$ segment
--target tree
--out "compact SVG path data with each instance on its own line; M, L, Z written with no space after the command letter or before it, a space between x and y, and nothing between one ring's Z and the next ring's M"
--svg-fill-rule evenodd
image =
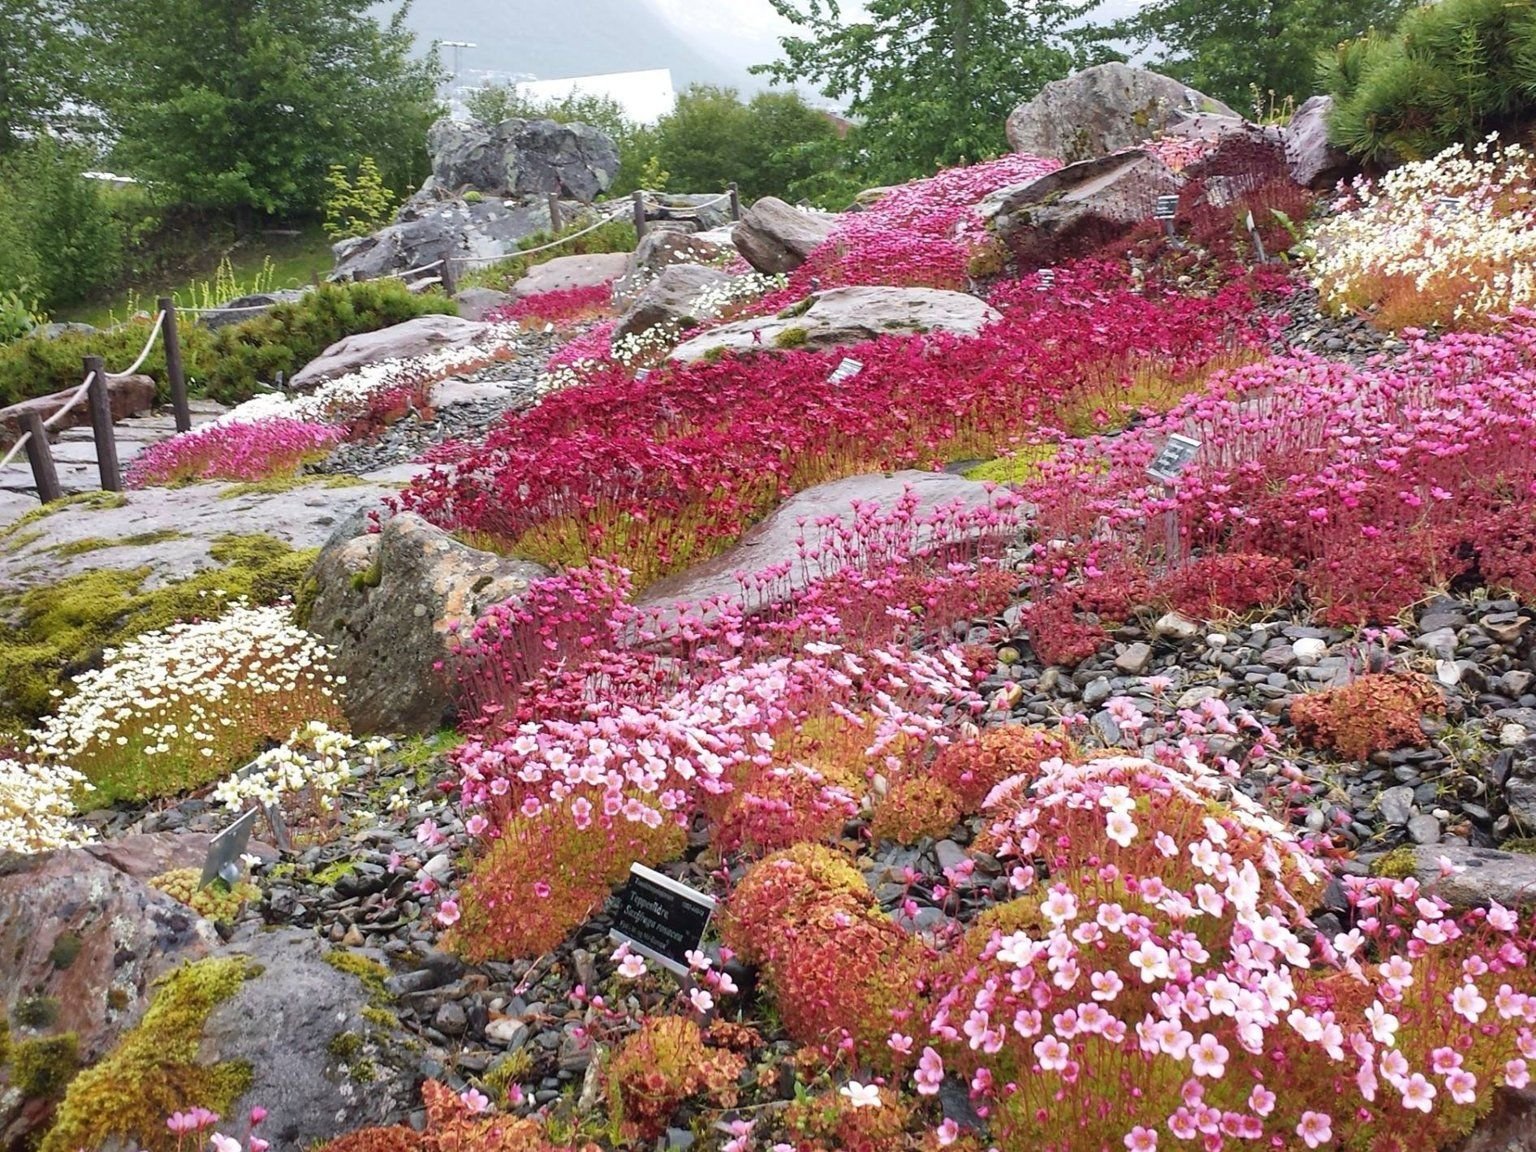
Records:
M794 197L796 186L809 180L825 167L828 146L836 143L836 132L831 122L792 93L764 92L743 104L735 89L695 85L680 95L673 111L659 121L655 130L655 152L661 167L669 173L668 187L674 191L701 192L719 190L734 180L745 198L754 199L768 195Z
M316 211L323 203L329 166L373 154L389 186L401 192L425 173L425 131L438 111L434 93L441 76L435 53L412 60L413 35L403 24L404 6L382 25L371 16L372 0L78 0L80 21L96 42L107 46L92 63L92 94L117 138L112 160L177 201L198 207L233 211L242 219L255 212L277 215Z
M5 0L0 25L0 157L14 152L28 138L57 120L71 100L79 97L79 44L73 37L60 0Z
M1241 110L1252 105L1304 100L1315 91L1317 55L1374 27L1389 27L1416 0L1151 0L1134 15L1118 25L1115 31L1143 47L1162 46L1151 66Z
M836 0L770 0L777 12L806 33L781 39L785 59L753 69L781 82L815 82L826 96L848 100L849 111L864 121L863 139L871 176L882 181L901 181L965 159L976 160L1007 151L1004 127L1009 111L1049 82L1080 66L1113 58L1079 22L1100 0L868 0L866 20L845 23Z

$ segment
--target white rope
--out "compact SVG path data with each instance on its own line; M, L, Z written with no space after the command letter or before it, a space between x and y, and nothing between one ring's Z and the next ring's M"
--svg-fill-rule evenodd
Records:
M95 371L87 374L84 381L65 404L43 422L44 428L51 428L66 414L75 407L80 400L87 392L92 381L95 377Z
M0 469L7 467L30 439L31 433L27 432L22 435L0 462Z
M144 363L155 341L160 334L166 315L165 311L161 311L157 315L151 332L139 356L130 367L120 372L105 374L110 378L121 378L133 375Z
M203 308L196 308L177 306L177 312L191 314L206 314L230 312L246 312L265 311L277 306L272 304L227 307L219 306Z
M448 258L454 263L494 263L535 254L559 247L570 241L592 232L630 212L627 206L620 210L600 219L595 223L581 230L540 246L528 249L521 249L495 256L477 257L454 257Z

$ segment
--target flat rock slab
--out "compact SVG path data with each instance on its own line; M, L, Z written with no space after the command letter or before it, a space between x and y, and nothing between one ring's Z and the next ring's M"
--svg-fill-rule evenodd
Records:
M151 377L140 375L111 377L108 382L108 397L114 421L149 411L154 405L155 383ZM26 400L6 408L0 408L0 442L7 446L14 443L23 430L22 421L26 413L34 413L46 421L54 417L78 389L78 382L75 387L51 394ZM79 403L69 410L55 427L68 428L90 423L89 397L82 397Z
M819 485L796 494L748 532L736 545L721 555L651 585L637 601L639 607L655 610L663 618L716 598L743 601L743 584L735 575L742 572L748 579L785 564L790 570L761 594L752 594L752 608L782 601L826 573L818 561L801 562L800 542L817 545L826 529L816 527L817 520L833 517L845 524L853 523L857 507L893 508L909 490L919 499L915 514L921 516L947 505L973 509L987 508L995 500L987 485L949 474L907 470L851 477Z
M428 353L468 347L484 341L494 327L452 315L429 314L395 325L370 332L351 335L331 345L294 375L289 385L291 389L302 391L311 389L323 381L352 372L366 365L392 359L406 359Z
M911 335L938 331L972 336L984 326L1000 318L1000 314L978 298L965 293L923 288L861 286L834 289L808 297L812 304L801 313L797 305L778 316L739 321L712 328L675 348L669 359L694 363L717 350L762 352L825 349L870 341L884 335Z
M598 253L557 257L537 265L511 287L510 295L515 300L559 290L595 287L612 282L624 276L629 268L630 253Z
M297 549L319 547L339 522L360 508L377 507L383 498L397 490L393 484L377 483L332 487L320 482L283 492L220 497L235 486L224 484L200 484L177 489L151 488L125 493L126 503L120 508L96 508L82 504L63 504L50 514L21 527L11 539L0 539L0 595L56 582L71 575L94 569L149 570L149 588L217 565L209 551L215 539L226 534L269 534ZM119 541L164 532L179 532L181 536L149 543L122 543L61 557L56 549L80 541ZM34 496L21 511L38 507Z

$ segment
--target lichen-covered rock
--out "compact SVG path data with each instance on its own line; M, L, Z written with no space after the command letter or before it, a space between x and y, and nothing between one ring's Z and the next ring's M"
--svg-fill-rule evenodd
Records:
M450 671L450 641L456 627L470 625L486 607L524 593L531 582L550 574L542 566L472 549L414 514L404 513L386 519L380 532L369 532L367 517L357 514L340 526L321 551L311 575L314 593L307 626L333 647L332 670L345 678L343 705L354 733L434 732L452 717L454 702Z
M1531 909L1536 903L1536 855L1445 844L1421 845L1414 849L1414 874L1427 889L1457 909L1486 907L1492 900L1513 908ZM1442 867L1442 859L1449 865L1449 870Z
M621 307L631 307L642 293L664 269L676 265L698 265L717 264L727 253L735 250L703 236L665 229L648 231L628 258L624 274L615 286L615 298Z
M614 333L617 338L639 334L660 326L669 325L680 332L696 326L702 319L696 315L696 306L702 295L712 286L728 280L727 274L717 269L688 264L675 264L663 268L639 294L634 303L619 321Z
M743 257L759 272L773 274L790 272L804 263L812 251L829 236L836 224L836 217L825 213L802 211L775 197L763 197L746 210L733 232L733 242Z
M549 227L548 205L541 200L525 204L494 197L479 200L443 199L419 194L400 208L393 223L365 237L348 238L333 245L335 264L330 280L363 280L421 269L414 278L439 277L440 267L428 267L451 257L462 261L453 267L457 274L517 254L520 241Z
M380 1012L368 1012L371 990L343 965L328 962L323 944L313 933L291 928L257 933L222 950L221 957L244 959L258 975L245 981L233 995L216 1005L203 1028L202 1060L248 1066L252 1073L248 1088L230 1111L238 1117L257 1105L268 1111L259 1132L279 1149L309 1149L359 1127L402 1121L411 1106L413 1076L392 1065L384 1049L402 1053L399 1041L385 1045L378 1023ZM357 954L341 953L344 958L356 960Z
M22 1001L35 1000L45 1009L46 1032L76 1032L82 1058L93 1061L114 1041L122 1027L136 1016L154 979L186 959L202 957L216 941L211 927L186 906L147 885L147 878L169 867L201 866L209 840L203 835L156 834L126 838L117 843L29 856L0 856L0 1003L13 1012Z
M1136 147L1162 134L1185 110L1236 117L1226 105L1166 76L1120 63L1108 63L1083 70L1071 76L1045 85L1035 97L1017 107L1006 120L1008 141L1015 152L1059 159L1069 164Z
M965 293L935 289L880 286L856 286L829 290L814 295L780 315L733 322L708 329L675 349L670 359L690 363L724 351L765 352L801 349L818 350L870 341L884 335L912 335L938 331L972 336L985 325L998 319L1000 315L982 300Z
M474 120L455 120L444 116L430 127L427 142L432 164L432 183L439 189L455 194L469 189L491 196L532 197L554 193L587 203L609 187L620 166L617 147L611 137L589 124L513 119L493 125Z
M1053 264L1122 236L1151 215L1158 196L1177 192L1178 177L1158 159L1137 149L1066 165L1035 180L998 189L981 203L977 211L1025 267Z

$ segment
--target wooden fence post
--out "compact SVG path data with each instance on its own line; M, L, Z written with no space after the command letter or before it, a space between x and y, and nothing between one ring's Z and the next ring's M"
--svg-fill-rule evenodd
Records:
M558 193L552 192L548 194L548 206L550 221L551 234L557 234L563 229L563 221Z
M741 217L738 183L733 181L728 184L729 200L729 210L732 221L739 221Z
M456 277L453 264L453 259L446 255L441 262L439 279L444 292L450 299L456 294Z
M636 189L632 194L634 227L636 232L637 241L646 235L646 211L643 190Z
M84 358L84 370L91 375L88 398L102 490L118 492L122 490L121 474L116 450L108 380L102 357L92 356Z
M29 436L25 450L31 466L35 484L41 501L47 503L60 499L63 495L42 417L36 411L27 411L22 416L22 431Z
M164 314L162 333L165 343L165 359L177 432L188 432L191 428L190 411L180 345L174 299L166 296L158 299L158 307Z

